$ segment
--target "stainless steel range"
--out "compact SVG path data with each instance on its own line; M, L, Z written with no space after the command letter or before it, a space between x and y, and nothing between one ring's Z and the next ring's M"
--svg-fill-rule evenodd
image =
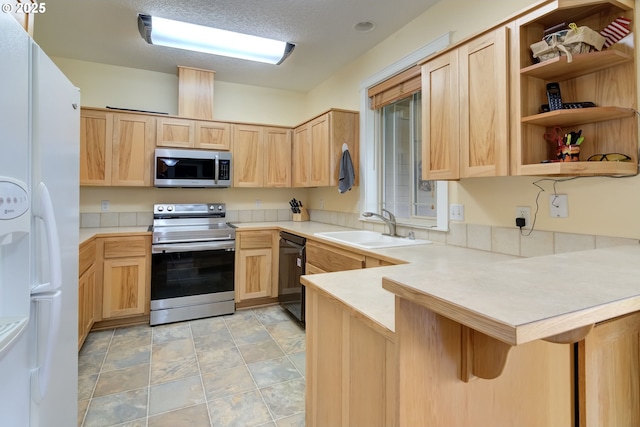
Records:
M150 325L155 325L233 313L235 309L234 291L235 245L235 227L225 222L226 208L224 203L212 203L210 204L154 204L154 213L152 245L151 304Z

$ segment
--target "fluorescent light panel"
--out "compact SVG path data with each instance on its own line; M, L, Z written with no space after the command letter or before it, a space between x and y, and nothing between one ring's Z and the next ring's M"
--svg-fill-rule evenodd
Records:
M140 33L145 40L151 44L183 49L212 54L273 64L279 64L287 58L295 46L290 43L198 25L140 14L138 14L138 25Z

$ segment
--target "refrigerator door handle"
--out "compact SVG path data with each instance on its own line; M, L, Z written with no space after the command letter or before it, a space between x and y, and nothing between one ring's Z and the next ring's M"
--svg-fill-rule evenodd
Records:
M32 211L33 215L43 221L46 235L49 262L50 282L36 285L31 292L33 294L57 290L61 287L62 277L62 268L59 239L53 206L49 192L45 184L40 181L34 192Z
M61 290L53 292L32 295L31 300L36 304L37 336L38 358L36 367L31 372L31 387L33 400L38 404L43 399L47 392L50 377L51 363L54 349L57 339L59 328L61 308ZM48 308L48 315L45 321L39 317L45 311L44 307ZM44 348L43 354L39 352L41 348ZM42 360L40 360L40 354L42 354Z

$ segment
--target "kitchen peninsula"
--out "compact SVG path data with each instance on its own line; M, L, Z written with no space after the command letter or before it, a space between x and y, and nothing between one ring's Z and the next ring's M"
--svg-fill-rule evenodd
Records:
M307 289L307 425L483 426L573 426L577 415L581 425L638 425L638 344L640 293L638 288L640 244L522 259L488 259L492 254L434 244L419 247L421 261L389 267L302 277ZM401 248L382 250L388 254Z

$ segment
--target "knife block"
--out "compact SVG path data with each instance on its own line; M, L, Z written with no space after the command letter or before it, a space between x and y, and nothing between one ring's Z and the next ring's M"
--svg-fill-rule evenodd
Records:
M300 222L305 221L309 221L309 214L305 207L300 207L300 213L293 213L293 221Z

